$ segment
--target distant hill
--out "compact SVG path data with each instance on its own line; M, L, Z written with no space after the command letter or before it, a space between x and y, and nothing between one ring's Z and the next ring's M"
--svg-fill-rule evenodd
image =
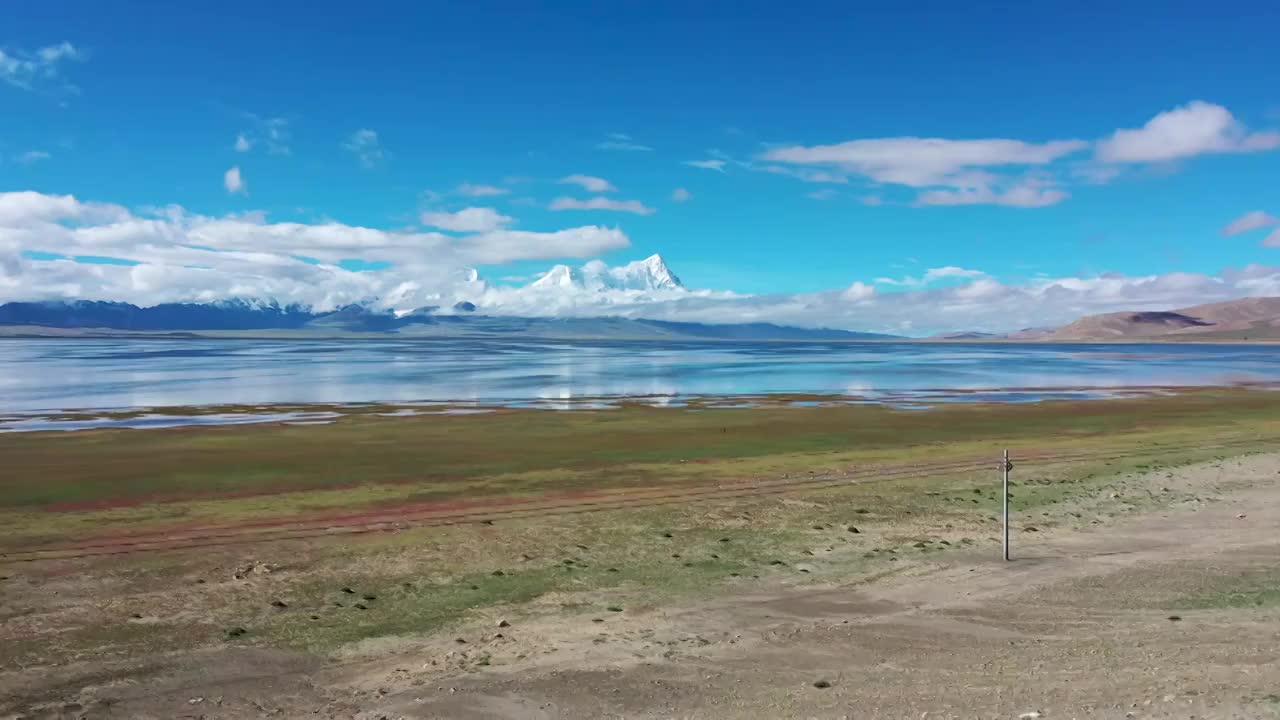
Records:
M1048 340L1173 339L1280 339L1280 297L1249 298L1166 311L1119 312L1087 316L1050 332L1042 337Z
M403 337L479 337L672 340L836 340L891 339L896 336L828 329L801 328L764 323L710 324L610 317L594 318L548 318L480 315L470 302L453 306L457 314L439 314L436 307L426 307L401 315L356 304L320 313L298 306L281 306L272 302L232 301L209 304L165 304L144 308L125 303L76 301L72 302L0 304L0 335L105 335L139 333L175 335L305 337L331 337L380 334Z

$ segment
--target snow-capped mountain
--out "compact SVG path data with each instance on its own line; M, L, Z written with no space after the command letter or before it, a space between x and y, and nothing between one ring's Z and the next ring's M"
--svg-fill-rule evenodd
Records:
M556 265L536 281L532 282L528 287L546 290L551 289L596 291L619 290L644 291L683 290L684 286L679 279L670 269L660 255L654 254L646 259L611 268L599 260L589 262L577 269L566 265Z

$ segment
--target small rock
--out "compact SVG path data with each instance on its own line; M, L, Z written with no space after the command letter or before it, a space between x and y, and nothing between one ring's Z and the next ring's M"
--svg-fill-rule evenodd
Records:
M231 638L243 636L247 631L242 627L233 627L226 630L226 634L228 638Z
M725 537L724 538L720 538L719 541L721 543L729 543L731 538Z
M1243 519L1247 517L1245 513L1241 513L1237 515L1236 516L1237 519Z
M1178 615L1171 615L1166 618L1170 621L1177 622L1182 620L1182 617Z
M205 699L202 697L196 697L188 700L189 705L194 705L202 703Z
M142 619L143 615L140 613L134 613L130 616L134 619Z
M287 608L288 604L282 600L276 599L271 602L271 606L281 609Z
M623 612L623 608L619 606L608 606L606 609L611 612L619 613Z
M848 528L848 532L852 534L858 534L861 532L858 528L853 526L849 526Z
M1019 715L1019 720L1035 720L1039 718L1043 717L1043 713L1039 711L1030 711Z
M355 608L363 611L368 609L368 607L362 603L357 603L352 606Z
M831 687L831 683L825 679L821 679L813 682L813 687L820 689L826 689Z
M467 644L467 640L461 637L459 637L454 640L458 644Z
M362 599L368 601L373 601L377 599L377 596L372 594L363 594Z
M500 570L496 570L492 572L492 575L496 577L501 577L505 575L504 571Z
M497 627L501 628L505 628L510 627L510 623L504 619L502 619L497 622Z
M1034 526L1026 526L1028 527L1024 528L1024 532L1036 532L1040 531Z
M355 590L349 587L343 587L340 591L346 594L355 594Z

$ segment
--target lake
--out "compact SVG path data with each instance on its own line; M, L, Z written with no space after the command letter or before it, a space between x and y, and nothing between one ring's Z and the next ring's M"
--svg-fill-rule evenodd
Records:
M429 401L567 407L585 399L643 395L665 405L682 396L805 393L844 395L862 401L902 403L967 399L1021 401L1055 397L1093 397L1134 386L1197 386L1280 381L1280 347L1260 345L1109 344L1103 345L853 342L596 342L473 340L351 340L345 341L96 339L0 339L0 411L11 416L55 411L228 404L414 402Z

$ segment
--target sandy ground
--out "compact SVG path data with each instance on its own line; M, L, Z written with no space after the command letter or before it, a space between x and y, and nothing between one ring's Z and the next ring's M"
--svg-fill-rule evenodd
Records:
M915 718L1025 717L1280 718L1280 606L1171 610L1180 598L1228 586L1244 577L1280 578L1280 455L1260 455L1152 474L1152 486L1201 492L1216 501L1078 528L1016 534L1014 563L1004 564L987 549L959 548L900 563L891 574L845 586L731 586L716 600L678 608L632 608L600 616L559 615L499 628L497 616L428 640L369 643L338 664L289 653L237 649L155 658L151 667L101 661L90 678L75 669L0 677L0 692L15 698L20 717L166 718Z

